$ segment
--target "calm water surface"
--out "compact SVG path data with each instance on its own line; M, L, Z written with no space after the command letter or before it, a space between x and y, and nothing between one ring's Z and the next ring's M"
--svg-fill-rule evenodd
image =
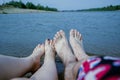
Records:
M58 30L63 29L66 33L67 38L69 38L69 30L72 28L79 30L82 33L84 42L84 47L86 52L90 53L107 55L114 56L119 56L120 58L120 11L114 11L112 12L67 12L39 13L19 14L0 14L0 54L15 56L27 56L31 54L35 46L39 43L43 43L45 39L50 38L51 40L54 36L54 35Z

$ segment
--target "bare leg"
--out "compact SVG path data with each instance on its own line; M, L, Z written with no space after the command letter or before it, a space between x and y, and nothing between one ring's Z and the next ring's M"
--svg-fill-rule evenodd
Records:
M72 53L72 52L69 46L68 47L68 42L65 36L65 34L62 30L58 32L57 33L54 38L55 48L58 55L61 59L65 66L65 80L74 80L75 76L74 78L73 70L73 66L74 66L76 62L75 57Z
M85 52L83 48L82 37L80 33L76 30L73 30L73 28L70 32L70 39L69 40L75 55L78 61L84 60L88 58L88 56Z
M41 49L44 49L44 45L38 45L34 50L32 54L32 55L29 56L24 58L19 58L7 56L0 55L0 80L9 80L9 79L22 76L28 72L35 71L40 67L40 63L39 65L40 61L40 57L44 54L44 50Z
M83 61L86 61L84 60L88 59L89 56L86 54L83 48L82 37L80 33L76 30L73 30L73 28L70 32L70 39L69 40L75 55L78 61L75 65L73 69L75 70L73 71L75 76L77 76L77 73L79 68Z
M42 66L30 79L35 80L58 80L57 71L55 61L55 53L53 45L53 41L52 40L50 41L46 40L45 45L45 55L44 64Z

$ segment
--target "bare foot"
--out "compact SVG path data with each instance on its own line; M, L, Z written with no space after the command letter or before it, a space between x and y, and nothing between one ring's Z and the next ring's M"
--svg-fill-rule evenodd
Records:
M54 42L56 51L58 55L62 60L65 66L71 62L74 62L75 60L75 56L73 55L71 50L69 46L68 47L68 42L65 36L65 33L61 30L58 32L57 32L54 38Z
M39 43L33 51L33 52L29 57L32 61L33 63L32 72L34 72L38 69L40 68L40 59L43 55L45 53L44 44L40 45Z
M85 52L83 48L82 37L80 33L76 30L71 29L70 34L70 39L69 40L75 55L78 60L78 61L83 60L88 58L88 56Z
M45 43L45 58L47 59L54 59L55 57L55 50L53 45L53 41L51 40L46 40ZM47 57L48 58L46 58L46 57Z

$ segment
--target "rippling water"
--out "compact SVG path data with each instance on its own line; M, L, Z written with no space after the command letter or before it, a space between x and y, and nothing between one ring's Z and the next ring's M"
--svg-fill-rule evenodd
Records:
M114 56L119 56L120 58L120 11L111 11L106 12L55 12L43 13L39 13L19 14L0 14L0 54L15 56L27 56L32 53L32 51L37 44L39 43L43 43L45 39L49 38L52 39L54 35L58 30L63 29L66 33L67 38L69 38L69 30L72 28L79 30L82 33L84 41L84 47L86 52L90 53L107 55Z

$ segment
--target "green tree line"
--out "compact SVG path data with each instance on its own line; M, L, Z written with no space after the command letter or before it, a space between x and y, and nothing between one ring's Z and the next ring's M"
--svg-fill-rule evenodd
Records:
M2 4L1 7L4 6L11 6L19 8L30 9L44 10L49 11L59 11L55 8L52 8L47 6L43 6L39 4L36 5L31 2L27 2L25 5L21 0L19 1L14 1L12 0L12 1L5 3Z
M77 10L80 11L111 11L120 10L120 5L114 5L116 6L111 5L110 6L99 8L93 8L89 9Z

